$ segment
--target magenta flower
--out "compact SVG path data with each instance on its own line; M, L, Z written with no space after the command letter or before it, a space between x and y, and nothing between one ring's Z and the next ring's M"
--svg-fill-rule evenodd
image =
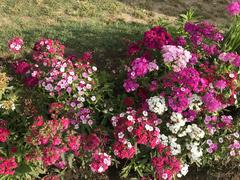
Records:
M216 98L213 93L206 93L202 98L202 100L205 105L206 109L210 112L214 112L220 110L222 107L222 103L216 99Z
M128 79L124 81L123 87L125 88L126 92L128 92L135 91L139 86L139 85L136 81L129 79Z
M24 80L24 84L28 87L31 88L37 85L39 81L36 77L29 77Z
M215 87L216 88L222 90L226 88L227 84L225 80L219 80L217 81L216 81L214 85Z
M230 15L235 16L240 14L240 1L238 0L236 1L234 1L230 3L227 7L227 10Z
M134 78L135 76L139 77L137 76L143 77L148 71L148 67L149 61L143 57L144 58L136 58L133 62L132 60L131 67L132 65L132 70L131 74L134 73Z
M19 61L15 63L14 62L13 66L15 73L18 74L23 75L24 74L30 69L31 65L25 61Z

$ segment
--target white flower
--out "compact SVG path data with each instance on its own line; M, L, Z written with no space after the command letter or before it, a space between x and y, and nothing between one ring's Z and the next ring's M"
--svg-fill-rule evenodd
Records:
M148 112L147 111L143 111L142 113L144 116L148 116Z
M232 135L234 135L234 137L239 138L239 136L240 136L238 132L236 132Z
M178 136L179 137L183 137L187 135L187 134L186 130L183 131L177 134Z
M218 139L219 143L223 143L224 139L223 141L223 138L219 137L221 138Z
M163 173L162 176L163 179L167 179L168 178L168 174L167 173Z
M193 125L188 125L186 129L186 131L190 137L191 139L195 139L199 141L201 139L205 136L205 132L201 129L195 124L191 124Z
M170 147L172 155L177 155L181 153L181 145L176 143L177 142L171 142L170 145Z
M160 134L159 137L160 140L163 145L167 146L168 144L168 137L166 135L162 134Z
M153 127L147 124L145 125L145 129L149 131L153 131Z
M160 115L162 115L166 110L167 112L167 108L164 97L160 96L156 96L149 98L147 101L149 108L149 110Z
M132 148L132 144L129 142L127 142L127 146L129 149Z
M201 159L202 155L203 157L203 152L201 147L199 147L199 143L197 142L191 142L190 144L186 144L187 149L191 152L188 153L189 159L190 157L191 162L196 162L200 163Z
M87 89L91 89L92 87L92 85L91 84L87 84L86 87Z
M96 96L92 96L91 99L92 101L96 101Z
M187 164L183 164L182 166L181 164L181 169L180 173L177 174L178 178L179 177L185 176L188 172L189 165Z
M230 78L234 78L236 76L232 73L230 73L229 76Z
M134 127L130 126L126 129L130 132L132 132L133 128Z
M184 118L183 118L182 114L174 112L173 112L170 118L172 122L172 124L168 123L166 124L169 129L173 134L177 134L181 129L184 125L185 126L187 120Z
M131 121L133 120L133 117L130 115L128 115L127 118L130 122Z
M103 168L101 165L98 170L99 173L102 173L104 169Z
M111 165L111 161L109 159L105 158L103 162L105 163L103 164L107 164L105 165L109 166Z
M123 132L119 132L121 133L118 133L118 138L121 139L124 137L124 133Z
M62 66L60 69L60 72L64 72L65 71L65 67Z
M199 96L195 94L193 94L191 98L189 100L190 104L189 102L189 109L197 111L200 111L201 110L201 106L203 103L200 96Z
M97 71L97 67L95 66L93 66L92 69L93 71Z
M170 118L173 122L178 122L182 121L183 117L181 113L173 112Z
M80 97L80 100L81 102L85 102L85 98L84 97Z

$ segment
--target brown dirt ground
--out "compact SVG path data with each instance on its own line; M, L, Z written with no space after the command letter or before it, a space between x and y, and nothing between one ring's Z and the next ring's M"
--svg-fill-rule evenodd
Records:
M226 10L226 5L232 0L118 0L120 1L127 4L134 6L138 6L140 8L152 11L165 18L171 20L178 16L180 14L185 12L189 9L191 8L195 10L197 14L201 16L205 19L216 24L221 25L227 24L230 18L227 13Z

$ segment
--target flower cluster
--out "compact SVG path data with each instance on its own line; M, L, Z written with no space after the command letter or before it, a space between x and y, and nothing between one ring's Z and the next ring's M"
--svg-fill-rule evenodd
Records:
M240 55L239 55L236 53L232 52L228 53L224 52L219 55L219 59L224 62L227 62L231 64L236 67L240 67Z
M205 21L204 22L198 23L189 23L191 22L186 23L184 29L189 35L189 39L193 45L192 50L195 52L200 46L200 48L206 55L210 56L219 54L220 51L217 43L223 41L223 35L211 24Z
M91 52L86 52L79 58L72 55L65 57L64 46L57 40L43 38L36 42L30 56L22 57L13 61L7 61L2 63L0 75L0 104L1 114L0 127L0 179L34 179L38 177L45 179L60 179L64 172L80 170L78 179L88 178L93 179L89 172L96 176L106 172L111 165L119 165L122 169L121 176L127 179L130 172L140 179L171 179L185 176L188 172L188 168L194 164L198 166L212 165L216 163L225 165L230 162L239 161L240 153L239 113L240 97L240 56L238 50L239 1L234 1L228 7L229 13L235 16L235 22L228 33L222 33L214 26L207 22L186 22L170 33L164 27L156 26L145 32L140 40L130 44L128 51L131 60L129 64L125 66L125 76L121 73L116 79L123 83L123 89L116 86L112 78L105 73L97 74L97 68L93 64ZM15 53L22 51L23 43L22 38L12 38L8 44L9 50ZM15 103L18 97L12 91L13 87L8 86L14 82L19 89L19 107ZM13 72L11 77L4 73L5 67L8 72ZM16 109L11 115L8 111Z
M16 161L14 157L8 158L0 157L0 175L12 175L14 174L17 167L17 165Z
M124 83L124 87L127 92L135 91L138 87L139 86L137 82L136 81L138 77L143 77L148 73L153 71L157 71L159 69L158 65L154 62L149 62L146 58L142 57L143 58L136 58L136 59L132 61L131 66L128 71L128 79L126 79Z
M232 2L227 6L227 10L230 15L235 16L240 14L240 1L238 0Z
M22 48L24 43L22 39L18 37L14 38L13 38L9 40L8 45L9 50L15 53L19 53L20 52Z
M92 163L90 165L92 171L94 172L101 173L106 171L111 164L111 156L107 155L109 154L103 153L95 153L93 154Z
M147 101L149 108L149 110L159 115L161 115L166 111L168 110L166 105L165 98L161 96L157 97L159 96L156 96L149 98Z
M156 172L157 179L165 179L169 180L173 178L174 175L180 172L181 168L181 163L173 156L171 154L168 150L168 148L161 144L160 144L158 148L157 149L158 154L159 152L159 156L155 157L154 157L151 159L152 165L154 168Z
M164 63L171 66L172 67L174 72L178 72L183 69L187 67L187 64L191 58L192 57L190 52L186 50L185 50L180 46L169 45L165 45L162 47L163 59Z
M7 141L8 137L9 137L10 133L9 129L7 129L7 122L4 120L0 120L0 144L2 141L2 143Z
M188 22L184 25L183 33L173 41L169 42L159 40L158 36L153 40L147 42L146 34L154 38L154 31L160 27L154 28L144 34L144 40L132 44L129 48L129 54L135 56L123 85L127 93L133 92L127 96L131 99L131 103L126 105L128 107L143 108L145 114L152 114L161 119L158 124L149 124L143 128L137 111L129 109L126 112L112 118L112 123L114 127L114 133L115 137L118 141L123 140L124 144L120 147L120 142L114 147L116 151L116 155L121 158L131 158L138 153L142 149L137 144L143 144L149 146L153 150L162 145L168 147L170 155L181 159L178 171L173 170L169 170L169 174L162 171L164 166L159 166L157 178L162 179L170 179L175 173L180 177L186 174L189 165L194 163L198 165L214 161L215 154L220 153L228 153L235 157L239 148L239 140L230 135L239 128L239 123L236 123L236 117L227 113L231 107L237 109L239 102L239 56L237 52L225 52L220 48L224 38L222 34L211 24L207 22L194 23ZM142 136L139 140L139 133L145 134L145 130L149 130L153 131L157 129L158 143L151 147L151 139L147 136ZM154 157L154 170L158 168L158 163L163 165L165 160L164 156ZM148 61L156 59L154 62L158 68L154 69L154 73L148 73ZM228 141L220 140L218 138L227 134ZM122 156L120 148L125 149L124 156ZM150 136L155 137L155 132ZM132 150L127 151L127 147ZM164 62L165 66L163 66L162 61ZM220 157L216 155L216 159ZM155 43L155 40L160 44ZM144 46L149 47L144 49Z
M157 26L145 32L144 35L144 44L147 48L154 49L161 49L163 45L172 44L172 40L173 41L171 36L166 30L166 29L159 26Z

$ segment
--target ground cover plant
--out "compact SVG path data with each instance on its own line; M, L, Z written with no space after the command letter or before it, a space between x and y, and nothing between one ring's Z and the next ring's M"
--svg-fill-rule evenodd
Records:
M69 55L64 44L59 40L46 37L39 37L31 46L20 36L10 38L7 43L9 57L1 62L0 83L0 107L1 111L0 128L0 179L75 179L73 174L77 174L77 179L104 179L113 166L117 169L116 173L123 179L135 178L140 179L168 179L185 178L191 167L209 168L230 166L238 170L240 158L239 105L240 75L239 69L240 65L240 33L239 29L240 1L234 1L228 5L226 9L232 19L231 25L223 31L211 23L194 19L194 14L191 10L181 16L176 24L170 25L162 21L158 21L158 25L149 28L134 25L135 30L141 27L145 32L132 38L120 51L128 56L123 62L117 63L118 67L107 71L102 68L105 64L94 61L96 51L87 51L81 53ZM90 9L86 11L94 17L105 16ZM110 26L114 28L129 27L118 23ZM90 4L95 7L99 5L97 1L82 7L88 8ZM69 12L65 9L67 13L84 13L79 11ZM111 52L112 46L104 49ZM12 11L5 6L4 11ZM108 6L99 6L105 10ZM82 4L90 2L84 0ZM114 39L112 44L116 43L120 46ZM127 36L132 36L130 31Z

